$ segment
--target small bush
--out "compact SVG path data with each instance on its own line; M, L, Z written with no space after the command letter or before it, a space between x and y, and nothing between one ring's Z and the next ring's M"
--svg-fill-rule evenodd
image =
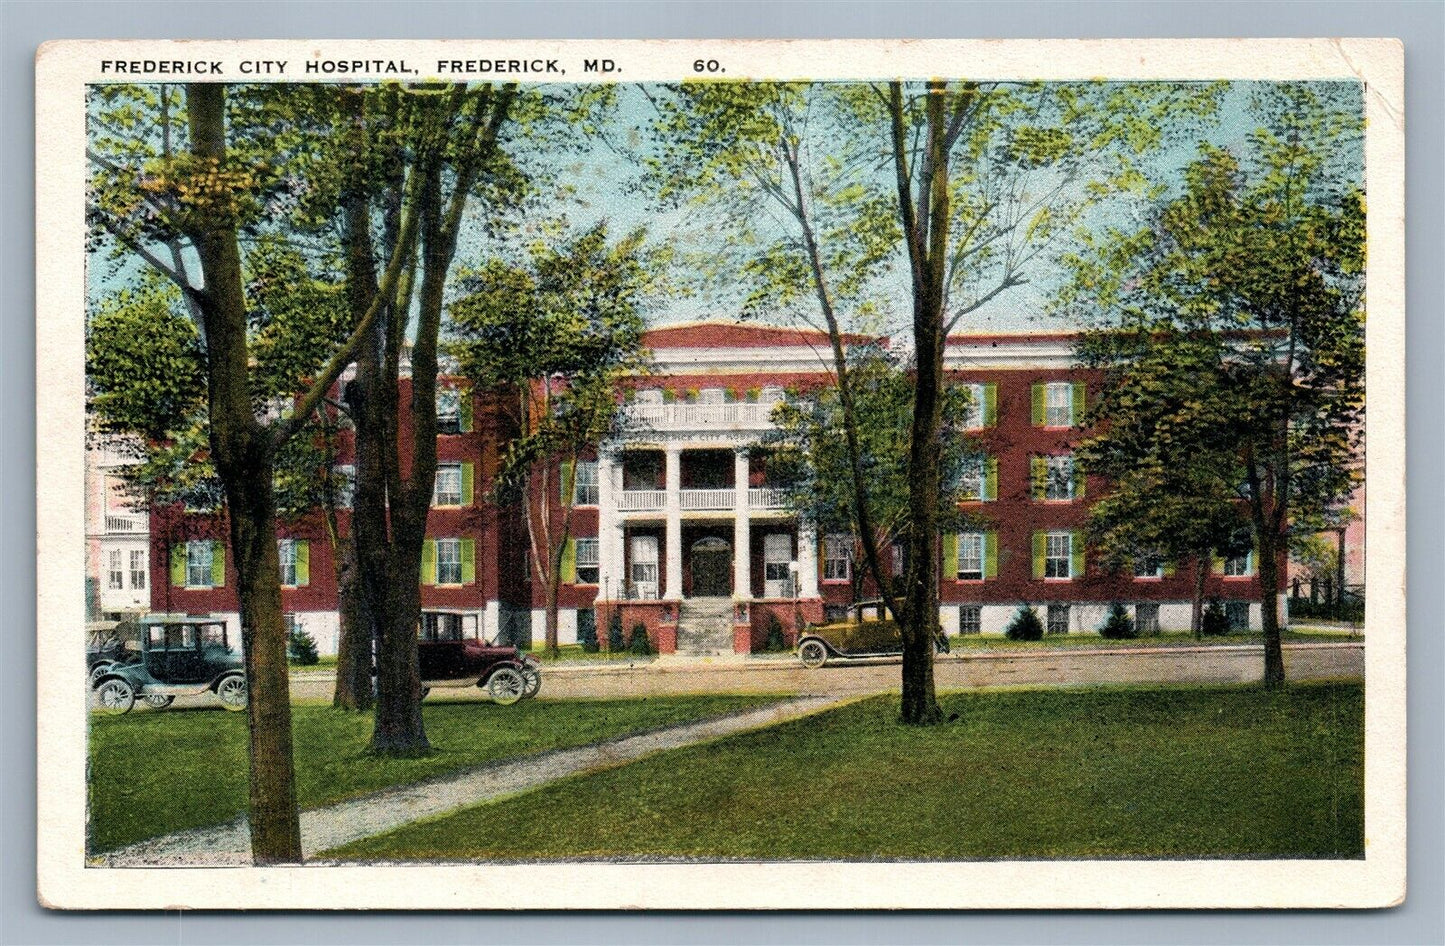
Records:
M1135 624L1122 604L1115 601L1111 606L1108 616L1099 630L1101 636L1108 639L1131 639L1137 637L1137 630Z
M1226 635L1230 632L1229 624L1225 610L1219 599L1210 599L1202 615L1202 634L1210 636L1221 636Z
M1004 632L1009 640L1030 641L1042 640L1044 633L1044 626L1036 611L1029 604L1022 604Z
M319 664L319 657L316 644L313 637L299 627L293 627L288 636L288 660L298 665L307 666Z
M650 655L652 651L646 628L643 623L639 622L633 625L629 647L630 651L637 655Z
M776 614L771 614L769 620L764 650L770 652L779 652L788 650L784 636L782 624Z
M592 620L584 621L580 620L581 615L587 612L579 612L579 643L584 653L597 653L599 649L598 639L594 611Z
M608 650L614 652L621 652L626 648L623 635L622 620L620 610L614 608L610 614L608 628Z

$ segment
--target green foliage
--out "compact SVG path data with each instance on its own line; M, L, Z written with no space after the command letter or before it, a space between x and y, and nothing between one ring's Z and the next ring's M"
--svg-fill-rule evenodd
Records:
M625 648L622 621L620 609L614 607L611 611L608 624L608 642L607 647L609 652L622 652Z
M1137 637L1137 630L1134 622L1123 605L1118 602L1113 602L1106 619L1099 629L1100 635L1105 638L1114 640L1131 639Z
M319 663L319 657L315 640L311 635L298 626L293 626L289 632L287 646L287 657L291 663L303 666L311 666Z
M579 621L579 645L584 653L593 654L600 652L594 610L592 620L584 622Z
M766 638L763 649L768 652L782 652L788 650L782 624L776 614L770 614L767 629Z
M1015 615L1005 629L1005 635L1009 640L1026 641L1040 641L1044 635L1044 626L1036 611L1028 603L1021 604Z
M1215 597L1209 601L1202 615L1201 629L1203 634L1209 636L1220 636L1229 634L1230 630L1226 612L1221 601Z
M641 622L637 622L633 626L627 648L634 654L642 656L649 655L653 652L645 625Z
M206 395L204 350L195 324L182 311L181 295L173 287L149 278L137 290L123 289L103 301L87 324L86 369L91 398L89 406L102 431L138 435L146 439L161 440L202 409Z
M842 406L836 388L825 387L779 405L773 413L774 427L762 439L768 480L784 489L788 504L826 530L857 533L852 476L845 438ZM882 543L905 538L910 520L908 454L914 385L905 364L881 346L855 346L849 350L849 372L859 420L860 451L874 523L883 534ZM946 490L940 499L941 529L957 530L968 522L956 508L964 493L964 471L977 455L977 441L962 428L969 404L968 388L949 384L944 390L944 422L938 442L940 473Z

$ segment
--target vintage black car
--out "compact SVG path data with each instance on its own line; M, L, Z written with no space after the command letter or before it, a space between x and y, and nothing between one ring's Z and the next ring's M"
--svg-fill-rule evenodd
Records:
M131 710L137 697L153 708L162 709L170 705L176 696L214 693L227 710L243 710L248 702L242 659L228 644L226 624L217 618L160 615L146 617L137 622L138 661L126 664L113 664L94 677L94 684L99 710L119 715Z
M423 613L419 628L418 651L423 698L434 688L479 687L485 689L494 702L506 705L535 696L540 689L541 679L538 662L515 647L498 645L479 636L475 612L428 610Z
M87 624L87 670L89 685L93 687L97 680L108 670L115 666L136 662L140 658L139 625L134 621L100 621Z
M886 617L886 611L881 600L858 602L850 608L847 620L809 627L799 638L796 651L805 668L819 668L833 658L855 659L899 656L902 652L901 634L896 623ZM948 649L946 640L941 639L936 649L944 653Z

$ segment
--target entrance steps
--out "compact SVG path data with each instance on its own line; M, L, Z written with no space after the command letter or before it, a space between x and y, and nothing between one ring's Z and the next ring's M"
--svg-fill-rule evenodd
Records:
M680 603L677 630L677 654L688 656L720 656L733 654L733 602L729 597L683 599Z

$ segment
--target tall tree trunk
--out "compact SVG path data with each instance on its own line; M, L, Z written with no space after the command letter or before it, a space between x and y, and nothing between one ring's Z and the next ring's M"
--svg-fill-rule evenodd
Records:
M340 627L333 704L335 708L357 711L370 709L372 705L372 648L373 636L370 624L364 617L364 604L357 579L357 558L354 542L348 537L337 542L334 549L335 570L338 592Z
M1271 689L1282 687L1286 683L1278 611L1279 573L1277 558L1278 544L1276 535L1267 529L1260 531L1258 538L1258 575L1261 593L1262 626L1264 643L1264 687Z
M1190 629L1195 639L1202 639L1203 623L1204 596L1207 571L1208 553L1201 553L1194 556L1194 582Z
M422 717L417 632L420 609L420 587L418 580L422 540L408 534L415 531L416 525L399 528L392 557L395 570L384 595L386 601L385 622L379 622L379 637L377 645L377 689L374 727L369 751L389 756L417 756L431 751ZM424 520L421 527L424 540Z
M246 312L239 245L235 224L216 221L192 234L205 285L198 295L206 335L211 449L228 501L231 546L238 576L238 596L248 693L248 725L250 758L249 815L253 859L259 864L299 862L302 856L294 779L285 627L282 614L272 486L273 458L269 434L256 420L250 402ZM226 161L225 86L217 84L191 84L186 87L193 154L204 162L220 166Z

